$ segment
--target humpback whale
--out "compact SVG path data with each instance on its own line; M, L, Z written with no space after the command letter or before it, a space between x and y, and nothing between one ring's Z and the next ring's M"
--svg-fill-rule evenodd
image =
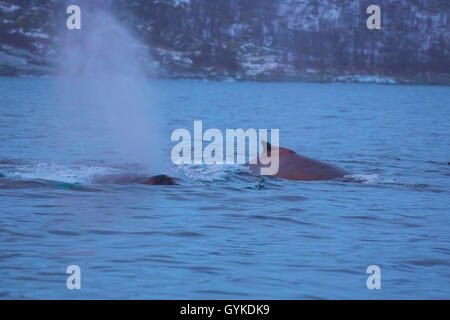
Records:
M262 141L263 151L258 158L257 161L252 161L256 164L248 163L246 165L252 173L259 174L264 166L265 158L270 157L273 152L278 152L279 160L279 170L273 176L289 180L300 181L330 180L333 179L340 178L351 173L345 170L326 163L322 162L302 156L289 149L280 147L271 146L271 144L265 141Z

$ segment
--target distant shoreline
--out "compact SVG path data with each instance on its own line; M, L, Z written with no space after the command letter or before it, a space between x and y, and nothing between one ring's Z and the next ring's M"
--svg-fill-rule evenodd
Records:
M286 82L313 83L347 83L370 84L401 85L427 85L450 86L450 74L443 74L436 77L428 77L420 75L416 76L400 76L396 77L392 76L366 75L355 74L351 75L335 75L323 74L309 75L301 74L289 76L266 75L255 77L238 77L222 75L204 75L192 75L188 76L184 75L177 75L173 76L159 77L161 79L171 79L175 80L179 79L194 80L199 80L239 82L277 82L281 83Z
M259 75L254 77L250 77L242 75L231 75L199 73L191 73L189 74L181 74L149 75L148 79L157 80L191 80L221 82L258 82L297 83L343 83L366 84L401 85L419 85L442 86L450 86L450 74L442 74L434 76L426 76L422 75L412 76L391 76L369 75L354 74L342 75L318 74L298 74L289 76L281 75ZM4 72L4 66L0 65L0 77L35 78L43 78L57 76L53 73L27 72L23 70L12 70L8 68L10 72Z

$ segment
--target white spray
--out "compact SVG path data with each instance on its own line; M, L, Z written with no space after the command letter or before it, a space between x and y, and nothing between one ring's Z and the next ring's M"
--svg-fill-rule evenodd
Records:
M108 13L91 10L83 13L83 26L81 30L66 31L61 51L60 70L61 75L59 89L61 99L59 105L66 119L64 126L82 131L85 127L87 132L70 133L70 139L83 139L87 143L94 142L102 146L102 152L107 150L115 161L119 160L144 166L149 174L161 172L161 144L160 129L162 118L154 100L150 86L137 60L146 50L119 22ZM147 56L147 63L150 64L150 60Z

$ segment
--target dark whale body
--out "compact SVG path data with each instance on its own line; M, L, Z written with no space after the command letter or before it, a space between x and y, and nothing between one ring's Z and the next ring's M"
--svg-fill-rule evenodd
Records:
M109 175L105 175L94 177L93 182L96 184L135 184L156 185L177 185L176 179L163 174L159 175L151 176L151 177L134 174L113 174Z
M140 181L140 183L148 185L176 185L174 179L166 175L156 175L158 176L153 176L147 179Z
M263 141L263 147L267 149L267 155L270 156L273 151L279 151L279 168L278 173L273 176L288 180L301 181L330 180L343 177L352 173L345 170L326 163L325 163L299 155L293 151L282 147L273 147L267 142ZM256 174L260 174L260 168L265 166L260 163L260 158L258 158L258 164L247 164L250 171ZM263 157L265 153L263 150Z

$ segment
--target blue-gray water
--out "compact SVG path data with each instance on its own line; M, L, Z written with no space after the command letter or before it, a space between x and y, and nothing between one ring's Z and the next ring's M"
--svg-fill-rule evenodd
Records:
M114 160L114 149L89 135L90 128L71 127L71 118L85 116L57 108L55 79L0 78L0 298L180 298L241 299L376 298L450 298L449 160L450 87L337 84L261 83L222 83L191 81L160 81L147 84L155 99L148 103L164 109L166 173L179 178L179 186L153 186L139 185L120 178L143 174L137 166ZM178 127L193 130L193 120L203 120L203 128L280 128L280 144L306 156L326 161L351 171L354 175L338 181L298 182L267 178L263 181L238 166L207 166L176 168L170 165L170 132ZM81 267L81 290L67 290L65 268L74 264ZM368 290L366 269L370 264L381 267L381 290Z

